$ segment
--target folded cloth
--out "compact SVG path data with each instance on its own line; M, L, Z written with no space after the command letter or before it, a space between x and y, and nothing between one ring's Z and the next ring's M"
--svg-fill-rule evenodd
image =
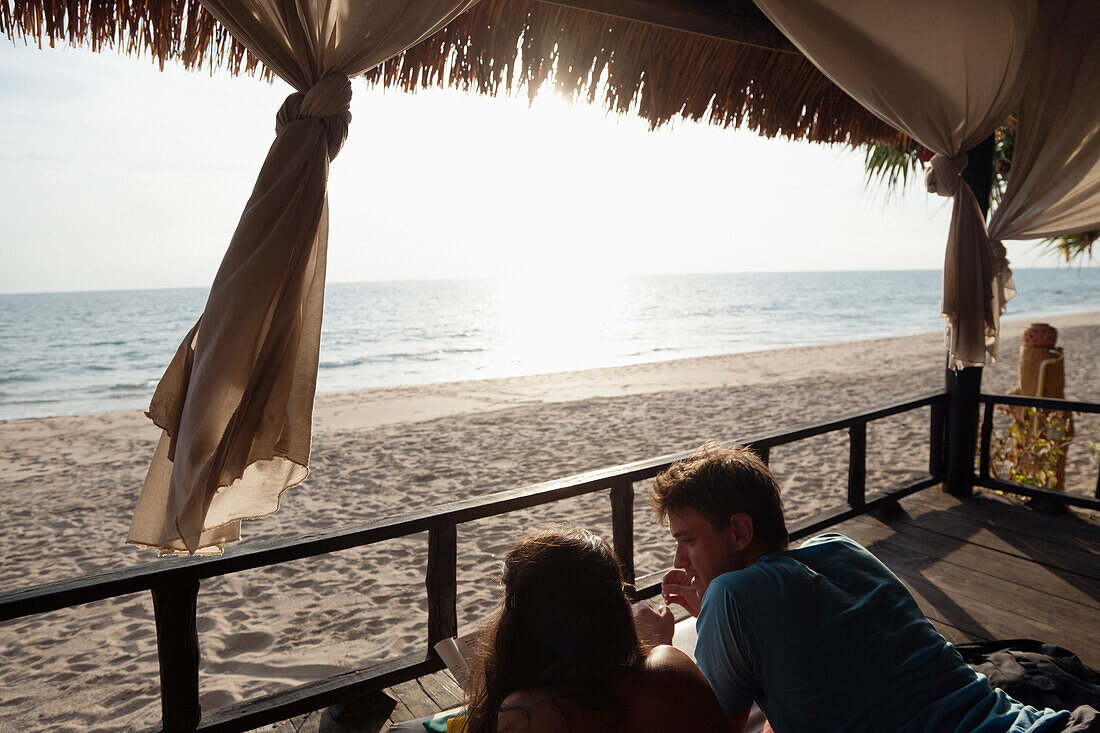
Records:
M956 645L965 662L978 672L986 676L991 686L1002 690L1017 701L1039 709L1046 708L1074 711L1081 706L1088 706L1094 709L1100 708L1100 674L1082 663L1076 655L1061 647L1027 639L1015 639ZM1091 731L1092 727L1078 729Z
M1095 708L1088 706L1080 706L1072 712L1068 724L1060 733L1100 733L1100 712Z

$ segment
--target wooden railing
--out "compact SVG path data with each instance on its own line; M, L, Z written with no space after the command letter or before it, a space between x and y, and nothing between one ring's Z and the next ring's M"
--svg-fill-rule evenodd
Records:
M457 633L457 525L599 491L609 491L614 547L631 582L638 582L637 598L651 597L659 591L659 575L636 580L633 547L634 482L651 479L688 453L668 455L539 484L427 508L393 517L287 538L267 540L229 548L220 556L169 558L132 567L64 580L0 594L0 622L147 590L152 592L160 664L163 731L244 731L324 707L444 668L431 646ZM198 590L204 579L334 552L419 533L428 531L428 561L425 582L428 604L427 654L412 654L233 705L202 715L199 706L199 649L196 622ZM789 528L793 541L938 483L942 478L946 393L936 393L827 422L731 442L750 446L768 462L772 448L832 432L847 430L850 437L846 504L794 524ZM869 422L930 406L928 474L915 482L885 491L869 501L866 494L866 427Z
M979 398L984 407L980 445L979 472L974 481L975 485L1025 496L1043 498L1058 504L1071 505L1100 510L1100 470L1093 498L1073 494L1063 491L1056 491L994 477L990 470L990 458L995 406L1000 405L1038 408L1044 410L1100 414L1100 404L1062 399L1018 396L981 394Z

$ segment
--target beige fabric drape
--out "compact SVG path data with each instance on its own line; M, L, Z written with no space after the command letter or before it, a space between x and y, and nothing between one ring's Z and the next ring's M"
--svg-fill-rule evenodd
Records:
M351 93L349 77L366 71L435 32L475 0L419 0L415 3L378 0L202 0L203 5L266 65L295 88L278 113L275 138L213 284L202 316L182 343L156 390L148 415L163 432L135 510L128 542L156 547L163 553L220 551L224 543L240 539L240 520L276 512L282 492L307 476L323 301L328 225L326 186L329 162L337 155L347 134Z
M1040 21L1027 65L1030 71L1027 86L1019 105L1017 133L1011 169L1003 199L990 220L989 235L994 240L1031 239L1100 230L1100 3L1048 2L1040 6Z
M995 358L1000 314L1013 291L1006 259L990 245L976 197L958 175L965 166L965 152L990 135L1015 107L1020 97L1026 47L1035 23L1036 3L1020 0L755 0L761 9L823 73L872 112L936 153L927 180L930 191L954 198L944 269L943 315L947 318L947 342L950 362L955 368L984 364L987 356Z

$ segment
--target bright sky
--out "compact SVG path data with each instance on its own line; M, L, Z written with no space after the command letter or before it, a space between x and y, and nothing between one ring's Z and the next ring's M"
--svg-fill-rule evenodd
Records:
M762 139L751 133L681 122L651 133L642 119L609 116L596 107L570 106L547 90L531 109L523 99L490 99L451 91L383 92L355 80L349 139L330 171L329 281L511 276L547 278L570 274L896 269L940 269L950 206L914 184L903 196L887 200L882 190L865 187L861 155L843 148ZM0 238L0 293L209 286L274 134L274 115L290 89L286 84L169 68L161 73L152 61L71 49L42 50L0 43L0 218L5 223ZM1009 256L1015 266L1055 266L1059 261L1026 244L1009 243Z

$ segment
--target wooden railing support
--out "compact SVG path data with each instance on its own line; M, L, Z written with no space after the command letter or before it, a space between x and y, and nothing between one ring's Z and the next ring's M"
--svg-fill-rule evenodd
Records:
M457 636L458 625L457 618L457 530L455 524L429 530L428 557L425 580L428 608L428 655L434 654L434 645L441 640Z
M161 687L162 726L163 733L183 733L196 730L201 718L198 683L199 651L196 621L197 615L197 596L200 584L198 580L184 580L155 586L151 589L156 627Z
M858 422L849 427L850 447L848 481L848 503L850 507L855 508L862 507L866 502L866 422Z
M633 484L630 480L614 484L610 491L610 497L612 516L613 546L622 566L625 582L632 585L635 581L633 514L634 510L634 497Z
M990 477L990 453L993 428L994 404L987 401L984 405L984 410L981 431L980 456L979 463L980 467L979 472L980 477L984 479Z
M978 408L982 371L982 367L970 367L958 370L947 369L945 377L946 389L951 398L948 406L945 433L944 489L954 496L969 496L973 494L974 460L978 427Z
M930 475L938 477L942 475L945 469L945 441L946 405L942 402L935 402L930 407L930 427L929 431L930 443L928 468Z
M1095 498L1089 498L1065 491L1049 489L991 476L991 443L996 406L1001 405L1087 414L1100 414L1100 404L1059 398L1034 397L1019 395L998 395L982 394L979 399L984 405L984 416L981 432L980 469L975 483L983 487L1033 498L1039 498L1056 505L1078 506L1096 511L1100 509L1100 476L1098 476Z

